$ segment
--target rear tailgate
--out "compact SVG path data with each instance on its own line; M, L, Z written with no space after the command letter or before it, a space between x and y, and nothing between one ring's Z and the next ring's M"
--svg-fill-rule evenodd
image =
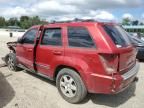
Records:
M123 74L128 71L135 65L136 61L136 57L137 51L135 47L132 46L134 45L132 45L127 33L124 29L117 25L116 24L112 25L105 24L103 27L108 36L109 36L115 45L117 51L118 51L119 57L119 61L118 72L119 70L120 74Z
M123 74L132 68L133 68L134 64L135 66L136 60L136 56L137 52L136 48L131 47L129 48L121 49L121 52L119 58L119 70L120 74Z

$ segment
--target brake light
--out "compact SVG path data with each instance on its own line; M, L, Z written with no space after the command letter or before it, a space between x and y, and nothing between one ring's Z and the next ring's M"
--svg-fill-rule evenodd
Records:
M117 72L118 68L118 55L116 54L100 54L100 58L107 73L108 74L113 74Z

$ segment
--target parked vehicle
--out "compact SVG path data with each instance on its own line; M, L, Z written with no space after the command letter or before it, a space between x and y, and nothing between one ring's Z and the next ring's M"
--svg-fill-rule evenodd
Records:
M120 92L126 89L132 82L137 80L136 76L139 68L139 64L136 60L136 56L137 52L136 48L132 45L128 37L126 32L118 25L113 23L106 23L91 21L72 22L56 23L49 24L41 26L33 26L25 33L23 37L18 40L17 43L8 42L8 46L11 51L11 53L6 56L5 60L10 70L16 71L19 67L55 81L59 92L63 98L67 101L71 103L77 103L81 101L85 98L87 93L115 94Z
M144 60L144 41L136 37L130 36L130 38L131 38L133 43L134 43L138 50L137 57L137 59L142 60Z

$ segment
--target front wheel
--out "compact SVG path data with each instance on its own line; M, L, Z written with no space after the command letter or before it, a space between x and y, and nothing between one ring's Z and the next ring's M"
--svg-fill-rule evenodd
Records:
M59 92L63 98L67 101L71 103L77 103L81 101L86 97L87 91L85 86L79 74L73 70L71 69L65 68L63 69L58 73L56 81L57 89L58 87Z
M6 59L7 67L8 65L9 70L14 71L18 71L19 69L17 66L16 55L14 53L10 53L10 55L9 53Z

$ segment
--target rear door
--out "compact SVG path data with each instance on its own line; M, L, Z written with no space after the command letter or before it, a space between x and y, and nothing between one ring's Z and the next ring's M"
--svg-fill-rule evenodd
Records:
M38 30L38 28L33 28L29 30L24 34L24 36L22 38L22 43L18 43L16 49L16 55L19 62L29 68L33 69L33 53L35 40Z
M119 52L119 71L122 73L126 72L128 70L133 67L136 61L136 57L137 51L135 47L133 47L131 43L127 33L119 26L115 25L104 25L103 27L106 32L111 39L114 43L116 45L117 49Z
M85 26L70 26L68 27L67 28L67 38L68 42L67 43L67 47L65 49L65 62L66 64L74 67L78 67L80 65L84 67L85 67L85 68L84 72L85 71L89 72L90 71L86 69L89 69L88 66L92 69L90 70L97 71L98 71L102 68L98 66L95 65L99 63L98 58L99 60L98 55L95 42L93 38L94 34L91 32L92 28L93 27Z
M44 28L44 29L40 43L37 47L36 60L37 70L42 73L46 75L51 76L53 75L53 69L58 65L56 64L61 64L63 62L64 52L64 48L62 43L63 38L61 37L63 37L62 28L58 27L50 28L45 27L47 28Z

